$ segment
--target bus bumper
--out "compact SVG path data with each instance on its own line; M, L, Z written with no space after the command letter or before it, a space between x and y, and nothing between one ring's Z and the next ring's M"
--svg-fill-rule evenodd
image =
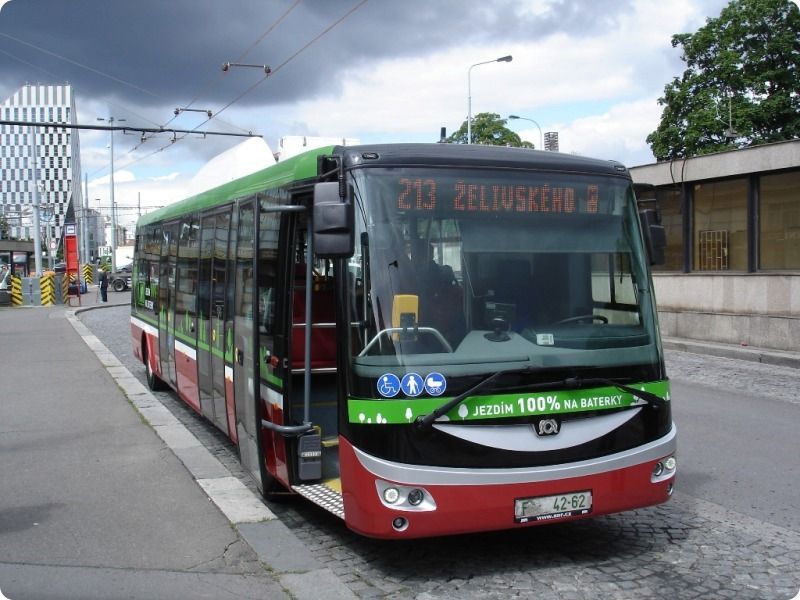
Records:
M377 458L355 448L347 440L340 438L340 460L345 520L349 528L363 535L391 539L424 537L505 529L566 521L635 509L666 502L672 494L675 475L676 428L673 424L670 432L658 440L624 452L576 463L519 469L475 469L434 467L396 463ZM519 508L548 497L546 502L561 503L560 509L553 508L546 513L531 517ZM585 492L590 492L590 506L582 507L580 503L589 499ZM577 499L581 500L578 506L568 506Z

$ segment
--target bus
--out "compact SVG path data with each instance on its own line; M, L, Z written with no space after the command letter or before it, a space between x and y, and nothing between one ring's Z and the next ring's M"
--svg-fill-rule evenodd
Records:
M663 256L664 234L656 207L638 202L628 170L619 163L527 149L451 144L331 146L313 150L140 217L136 229L131 322L133 349L152 389L171 387L192 409L215 424L237 446L241 462L266 497L303 496L341 518L352 531L375 538L403 539L532 526L614 513L667 502L672 493L676 470L676 435L649 268Z

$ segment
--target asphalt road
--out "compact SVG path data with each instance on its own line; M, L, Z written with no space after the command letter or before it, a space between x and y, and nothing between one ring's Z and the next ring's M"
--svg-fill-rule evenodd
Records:
M675 418L679 428L680 491L689 495L719 504L729 509L800 533L800 503L797 499L797 483L800 476L800 406L763 396L757 391L741 392L700 385L676 379L672 390L676 399Z
M640 599L731 598L777 600L793 598L800 588L800 497L795 491L800 440L795 428L800 425L800 370L678 352L667 352L668 369L673 382L673 400L679 438L677 490L671 501L661 506L579 522L503 532L404 542L387 542L363 538L348 531L338 519L304 501L268 505L320 561L330 568L358 597L427 600L442 598ZM81 319L142 381L145 373L130 352L128 306L85 312ZM252 489L253 483L238 466L235 448L212 426L198 418L168 391L156 396L240 479Z

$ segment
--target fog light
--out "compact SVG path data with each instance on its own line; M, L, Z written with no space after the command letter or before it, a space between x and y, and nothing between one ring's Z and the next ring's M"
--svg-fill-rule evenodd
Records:
M399 491L395 488L389 487L384 490L383 495L384 500L389 504L393 504L397 502L399 498Z
M664 461L664 465L667 470L671 471L675 470L676 466L676 460L674 457L670 456Z
M658 462L655 466L653 470L653 476L657 478L657 477L661 476L664 470L664 466L662 462Z
M395 517L392 522L392 527L397 531L404 531L408 526L408 521L403 517Z
M407 500L410 505L415 506L419 505L424 499L424 492L421 490L416 488L411 490L408 494Z
M674 490L674 486L672 482L670 482L667 487L667 495L670 496L672 495Z

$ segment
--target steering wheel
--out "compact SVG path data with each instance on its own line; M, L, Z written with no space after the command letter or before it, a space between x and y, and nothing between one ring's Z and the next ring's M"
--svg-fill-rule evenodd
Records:
M553 323L557 325L583 321L592 321L597 320L605 324L609 323L608 322L608 318L602 315L587 314L570 317Z

